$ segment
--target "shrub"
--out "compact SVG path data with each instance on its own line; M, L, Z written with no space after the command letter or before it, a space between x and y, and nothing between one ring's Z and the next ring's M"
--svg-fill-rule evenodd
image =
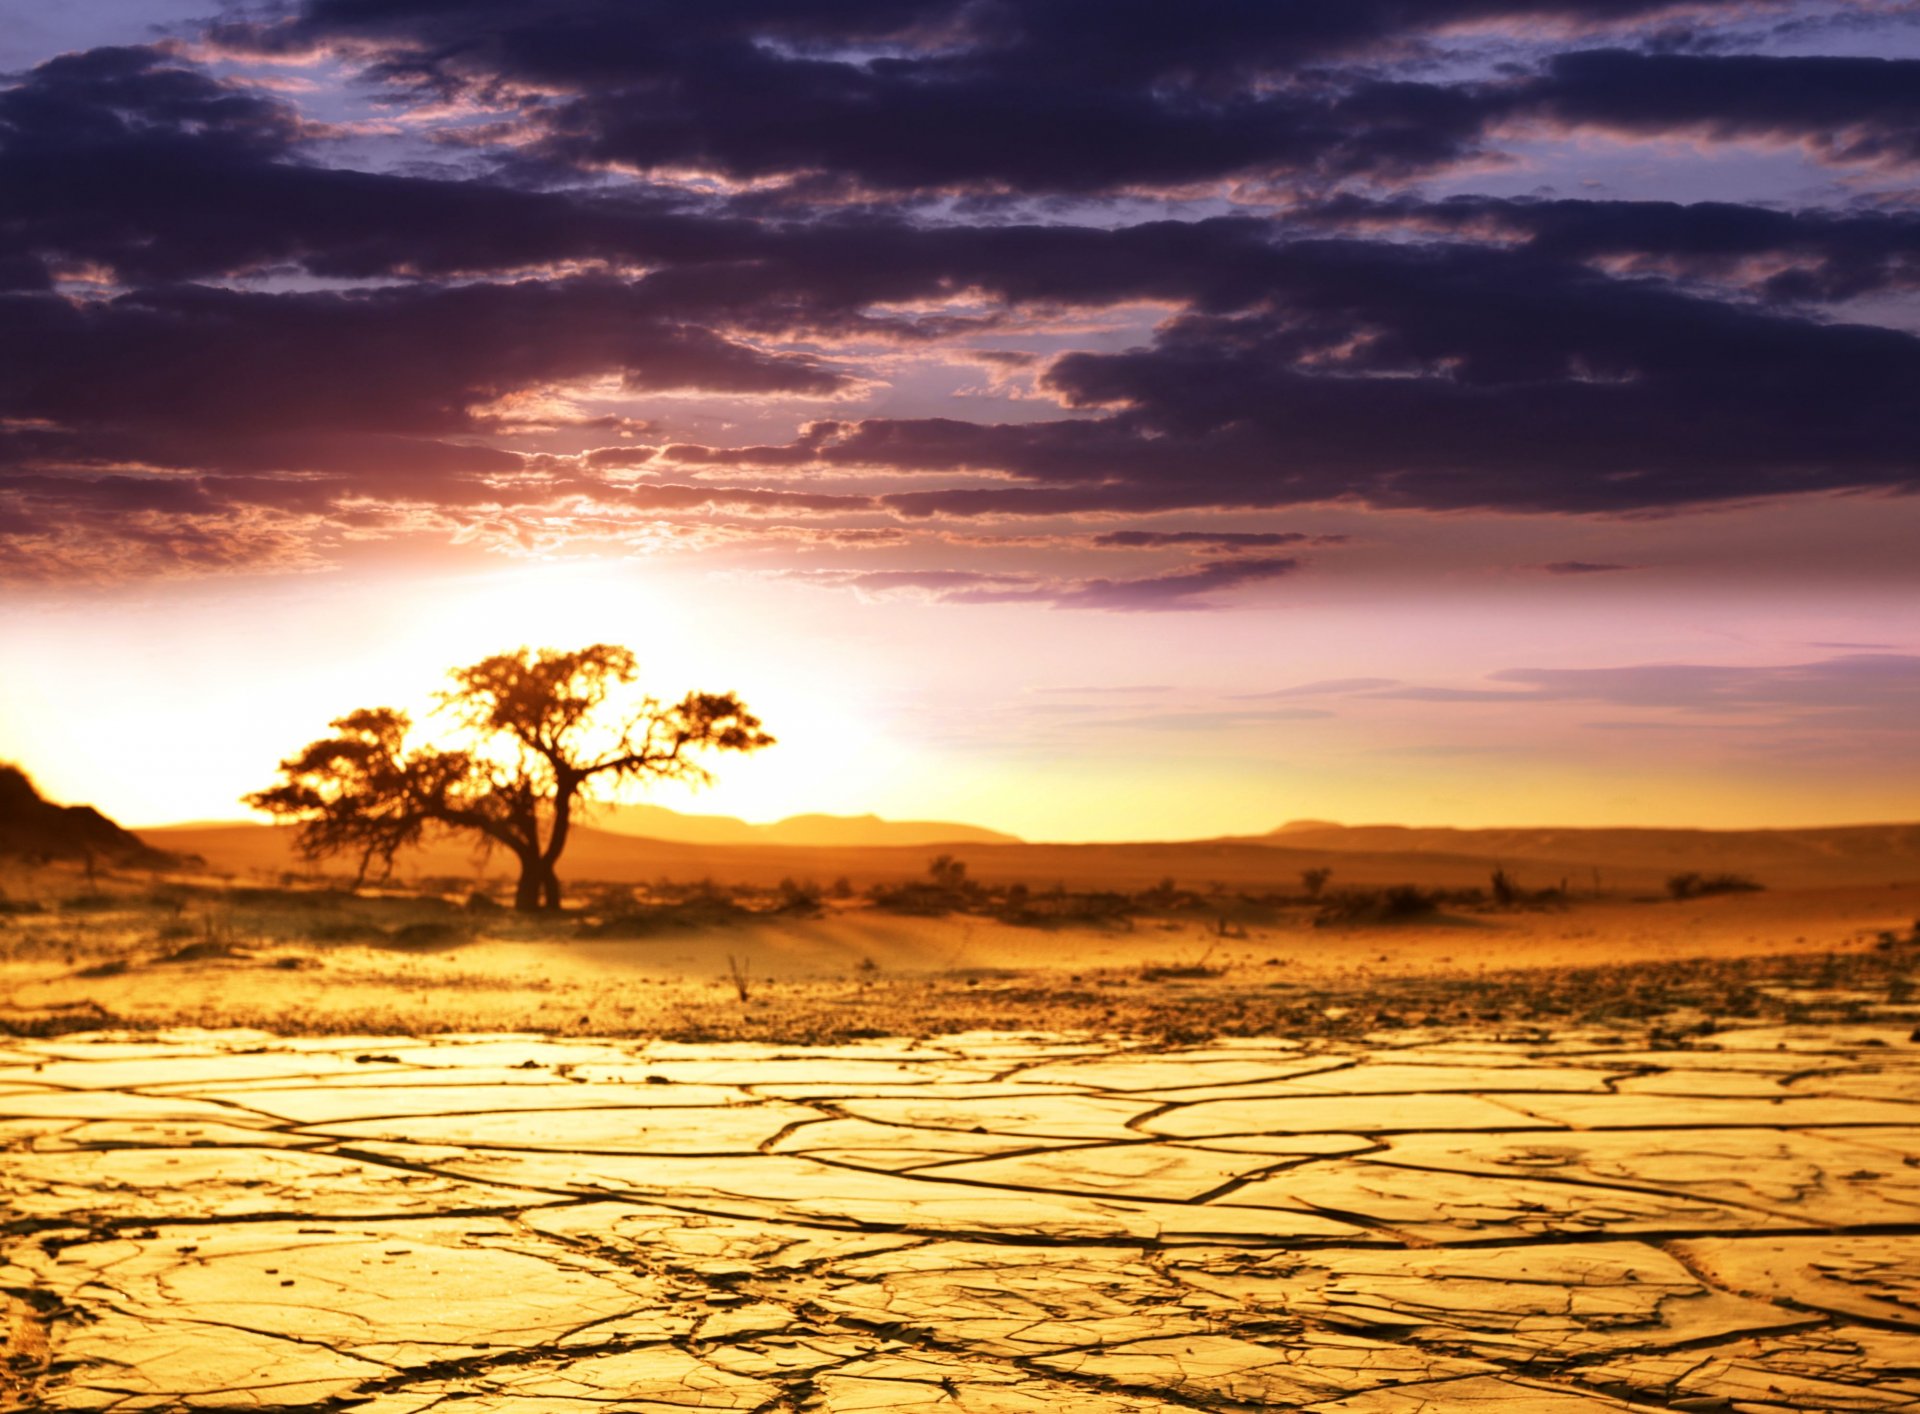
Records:
M778 886L777 911L805 916L816 915L822 911L823 892L818 884L811 880L798 882L789 877L781 880Z
M1696 872L1687 872L1671 876L1666 883L1670 896L1677 901L1722 894L1763 891L1764 886L1745 876L1729 873L1706 875Z
M1316 927L1348 923L1386 922L1402 922L1434 914L1446 897L1437 893L1430 893L1410 884L1400 884L1380 890L1345 893L1328 901L1313 920Z
M1386 916L1393 918L1415 917L1433 913L1437 908L1437 899L1412 885L1396 885L1387 889L1383 897L1383 910Z
M967 888L967 867L965 862L950 855L942 854L929 861L928 872L933 886L952 892L961 892Z

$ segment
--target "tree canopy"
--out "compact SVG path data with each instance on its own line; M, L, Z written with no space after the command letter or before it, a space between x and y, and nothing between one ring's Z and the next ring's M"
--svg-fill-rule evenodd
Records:
M579 804L635 783L664 780L711 782L704 758L717 751L751 752L775 742L734 693L690 692L673 705L628 691L639 679L635 656L623 646L596 644L575 651L518 649L453 671L434 711L452 728L443 743L413 743L411 716L391 707L357 710L331 722L333 732L280 764L280 782L246 797L248 805L298 824L300 848L309 859L344 854L356 857L360 876L390 873L397 852L435 832L473 834L483 847L505 847L520 863L514 906L524 911L559 908L562 892L557 870Z

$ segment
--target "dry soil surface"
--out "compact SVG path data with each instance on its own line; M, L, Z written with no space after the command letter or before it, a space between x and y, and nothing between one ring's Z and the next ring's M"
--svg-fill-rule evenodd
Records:
M1907 1022L1754 1023L1683 1039L1609 1027L1509 1033L1467 1025L1173 1046L1091 1035L966 1033L826 1046L546 1038L534 1035L280 1037L263 1032L102 1033L12 1039L0 1053L0 1285L8 1295L10 1397L29 1409L458 1411L991 1411L1302 1410L1359 1413L1920 1410L1920 1049Z

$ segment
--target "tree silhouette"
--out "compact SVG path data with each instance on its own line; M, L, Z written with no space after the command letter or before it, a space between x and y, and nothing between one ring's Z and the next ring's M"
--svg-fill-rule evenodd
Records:
M437 708L456 728L450 744L408 746L411 718L395 708L362 709L331 722L334 732L280 764L281 783L245 797L253 807L299 824L299 846L307 858L357 854L361 879L376 866L390 873L396 852L434 832L476 834L483 846L507 848L521 866L514 903L521 912L559 908L562 894L556 866L567 843L576 806L626 783L654 780L712 781L699 756L714 751L754 751L775 741L734 694L690 693L670 707L651 697L619 702L638 676L634 654L620 646L597 644L575 651L519 649L455 670Z

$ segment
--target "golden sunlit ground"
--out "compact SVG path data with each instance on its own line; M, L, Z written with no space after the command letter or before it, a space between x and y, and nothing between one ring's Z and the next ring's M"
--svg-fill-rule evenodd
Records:
M1483 991L1519 1015L1636 1021L1662 1007L1660 991L1641 998L1642 975L1704 978L1698 996L1679 986L1672 1007L1752 1014L1769 979L1886 962L1885 939L1905 937L1920 916L1920 883L1741 892L1682 901L1644 894L1498 907L1482 899L1400 917L1382 913L1371 890L1273 903L1234 893L1185 895L1101 920L1036 916L1021 924L988 913L901 914L858 896L785 906L776 890L744 888L711 899L702 887L673 903L635 904L633 889L612 890L556 919L474 907L434 894L354 896L329 888L130 878L91 886L70 867L12 871L0 944L6 988L0 1022L20 1031L90 1027L255 1026L282 1032L528 1030L806 1041L972 1028L1258 1033L1345 1009L1362 1028L1379 1012L1478 1016ZM1116 895L1070 895L1069 906L1085 909ZM1340 915L1349 897L1367 905Z
M1909 1356L1920 1321L1920 883L1495 902L1463 896L1398 912L1378 886L1289 899L1224 890L1026 896L1024 922L992 916L1023 896L987 887L934 915L893 912L920 892L798 898L766 885L578 886L569 913L532 919L449 895L183 874L102 874L18 865L0 879L0 1111L6 1139L0 1278L12 1331L0 1407L24 1409L427 1409L865 1411L1406 1411L1904 1410L1920 1398ZM1103 919L1039 916L1115 905Z

